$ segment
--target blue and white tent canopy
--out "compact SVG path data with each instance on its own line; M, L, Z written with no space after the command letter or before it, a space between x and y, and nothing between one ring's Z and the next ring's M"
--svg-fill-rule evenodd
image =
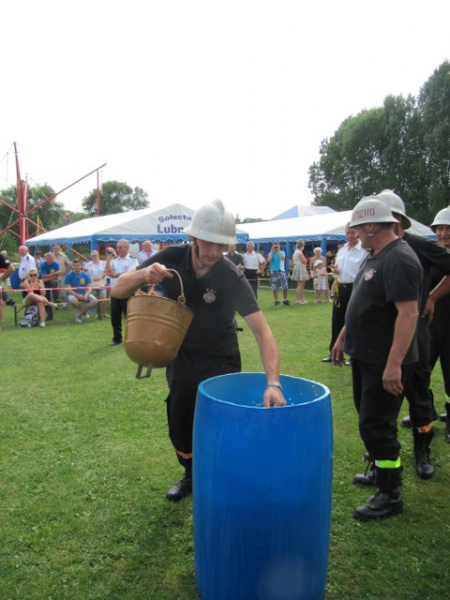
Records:
M241 224L240 227L249 235L249 240L260 243L276 241L293 242L298 240L309 241L321 240L334 241L345 241L345 226L351 220L352 211L346 211L325 213L320 215L279 219L261 222ZM430 228L412 219L412 226L407 232L426 237L434 238L435 234Z
M130 242L138 242L143 241L179 243L187 241L189 236L183 233L183 229L190 224L195 211L181 204L174 204L160 210L145 209L134 211L85 219L26 240L26 246L49 246L56 243L72 245L79 243L89 243L93 246L114 243L121 239L126 239ZM243 242L247 241L247 235L241 230L237 230L238 241Z

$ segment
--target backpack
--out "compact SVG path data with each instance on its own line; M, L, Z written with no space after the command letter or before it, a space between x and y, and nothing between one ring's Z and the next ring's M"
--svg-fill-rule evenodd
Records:
M23 317L19 321L18 325L21 327L36 327L39 322L39 316L38 307L35 305L29 305L26 309Z

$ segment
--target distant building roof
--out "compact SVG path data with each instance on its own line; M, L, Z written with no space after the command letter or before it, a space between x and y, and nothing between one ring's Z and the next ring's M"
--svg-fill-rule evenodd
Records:
M273 220L285 219L319 215L324 214L336 212L335 210L327 206L302 206L296 205L284 212L270 219Z

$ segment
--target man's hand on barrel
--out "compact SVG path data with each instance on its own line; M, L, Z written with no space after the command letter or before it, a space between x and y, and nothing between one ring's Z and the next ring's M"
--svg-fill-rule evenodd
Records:
M282 388L269 383L264 393L264 406L267 407L283 406L286 405L286 401L283 395Z
M144 269L145 275L145 283L154 284L158 284L162 282L166 278L173 278L173 274L163 265L159 263L154 263Z

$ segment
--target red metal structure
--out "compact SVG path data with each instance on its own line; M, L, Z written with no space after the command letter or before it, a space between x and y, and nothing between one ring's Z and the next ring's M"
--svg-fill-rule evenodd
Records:
M99 181L98 172L108 163L105 163L64 188L58 192L47 198L32 208L28 209L28 187L27 182L21 179L19 161L18 157L17 144L14 144L16 162L17 184L17 209L0 198L0 203L6 206L17 215L17 219L0 232L0 236L10 230L12 234L19 237L20 245L24 244L25 240L29 237L28 232L28 225L31 224L45 232L44 228L30 218L30 214L37 210L60 194L94 173L97 173L97 215L99 215ZM13 231L12 228L19 224L19 234Z

